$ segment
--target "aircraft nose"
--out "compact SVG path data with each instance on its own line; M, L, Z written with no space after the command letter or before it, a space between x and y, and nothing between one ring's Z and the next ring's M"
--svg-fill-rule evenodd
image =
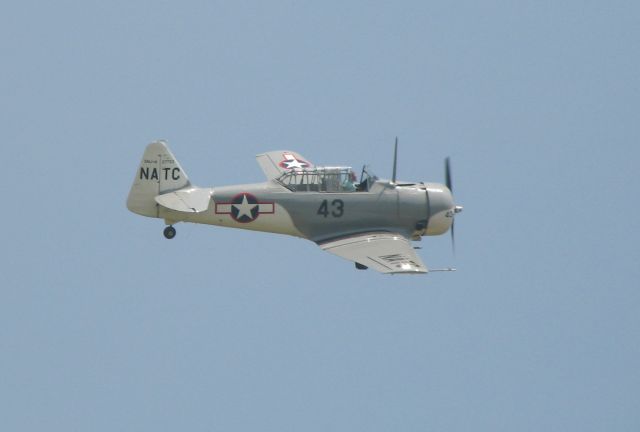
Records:
M454 214L462 210L462 206L456 206L451 192L447 186L440 184L426 184L426 189L428 209L428 221L426 235L438 235L447 232L453 223Z

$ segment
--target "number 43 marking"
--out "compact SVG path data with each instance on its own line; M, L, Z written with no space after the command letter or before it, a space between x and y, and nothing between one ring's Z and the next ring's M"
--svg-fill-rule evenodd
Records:
M339 199L334 199L331 203L331 211L329 211L329 205L327 200L323 200L317 212L318 215L321 215L326 218L329 214L334 217L341 217L344 212L344 202Z

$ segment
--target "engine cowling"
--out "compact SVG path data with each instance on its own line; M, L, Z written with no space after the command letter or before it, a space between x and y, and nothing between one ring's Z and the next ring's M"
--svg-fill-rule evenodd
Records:
M449 230L453 222L454 215L457 211L451 191L445 185L436 183L426 183L427 207L427 212L428 216L427 223L427 227L424 235L438 235L443 234Z

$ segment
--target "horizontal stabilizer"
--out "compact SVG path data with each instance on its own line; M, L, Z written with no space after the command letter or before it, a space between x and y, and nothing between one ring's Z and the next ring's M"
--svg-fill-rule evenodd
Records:
M162 206L168 209L181 212L196 213L206 211L208 208L212 191L209 189L204 189L194 188L192 189L185 189L156 196L155 201Z

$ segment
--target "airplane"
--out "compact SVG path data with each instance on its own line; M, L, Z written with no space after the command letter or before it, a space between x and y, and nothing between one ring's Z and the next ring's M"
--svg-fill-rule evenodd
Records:
M396 175L398 141L396 137L394 152L392 180L380 179L365 165L358 180L353 168L344 166L316 166L294 151L272 151L257 155L257 161L267 178L266 182L208 188L194 187L165 141L156 141L147 146L135 175L126 203L129 211L148 217L165 219L164 237L171 240L177 235L173 225L179 222L196 223L290 235L313 241L323 250L354 262L357 269L364 270L368 268L387 274L423 274L432 271L455 271L451 268L429 270L412 247L411 241L419 241L424 236L440 235L450 230L453 243L454 237L454 216L463 209L453 201L449 158L445 159L445 184L397 181Z

